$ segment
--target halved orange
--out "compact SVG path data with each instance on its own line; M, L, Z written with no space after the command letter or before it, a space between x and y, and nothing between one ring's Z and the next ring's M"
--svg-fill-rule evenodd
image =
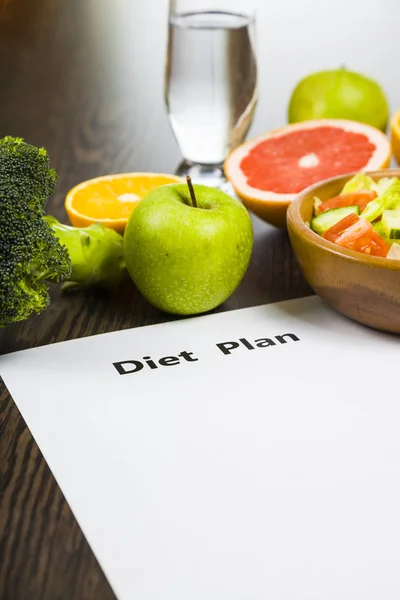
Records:
M115 230L122 234L132 212L140 200L152 190L158 187L184 181L179 177L170 174L133 172L107 175L84 181L73 187L66 195L64 205L71 224L76 227L85 227L95 223L101 223L105 226Z
M392 152L395 159L398 165L400 166L400 109L391 117L391 138Z

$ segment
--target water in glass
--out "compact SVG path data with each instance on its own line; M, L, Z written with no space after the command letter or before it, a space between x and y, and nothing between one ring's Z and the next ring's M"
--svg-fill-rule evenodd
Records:
M165 97L168 111L174 133L184 158L188 161L202 165L221 165L229 151L243 141L251 123L257 100L257 68L254 38L254 19L242 14L218 11L206 11L179 14L170 16L165 86Z

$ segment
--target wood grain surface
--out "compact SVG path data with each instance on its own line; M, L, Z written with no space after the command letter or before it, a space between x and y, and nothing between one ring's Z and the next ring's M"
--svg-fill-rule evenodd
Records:
M162 37L152 53L143 54L141 40L148 22L144 23L143 3L130 0L2 0L0 4L0 138L7 134L24 137L29 143L46 146L59 177L56 192L48 204L48 212L66 221L63 202L66 191L79 181L103 174L136 170L173 172L180 161L180 154L171 132L162 97ZM0 385L0 600L110 600L114 595L36 444L4 386ZM130 281L126 282L113 293L86 291L62 294L56 285L51 290L52 302L47 312L0 332L0 354L99 333L162 322L172 318L151 307L140 295ZM271 227L254 217L255 244L251 265L240 287L218 311L228 310L308 295L312 292L302 279L290 248L287 234ZM153 16L153 25L161 28L165 14Z

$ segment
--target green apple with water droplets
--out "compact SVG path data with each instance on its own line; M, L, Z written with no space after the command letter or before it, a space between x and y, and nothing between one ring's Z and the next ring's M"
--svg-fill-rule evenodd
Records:
M217 189L199 184L192 185L189 178L188 184L170 184L156 188L140 201L130 216L124 235L124 250L127 269L134 283L146 299L157 308L168 313L183 315L190 315L208 312L223 303L237 288L247 270L251 257L253 245L253 229L248 211L239 200Z

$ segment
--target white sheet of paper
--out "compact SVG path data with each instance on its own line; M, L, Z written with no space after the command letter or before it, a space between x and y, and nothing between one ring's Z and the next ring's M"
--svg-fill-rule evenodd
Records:
M35 438L119 600L339 600L398 600L400 596L400 403L397 378L400 365L400 339L359 326L331 311L315 297L95 336L1 356L0 373ZM184 351L193 353L191 363L181 357L179 364L120 375L112 363L151 357L155 363L162 357L175 356ZM249 349L242 343L226 356L216 345L241 339L254 346L254 339L270 338L276 345ZM281 343L275 337L288 332L299 338Z

